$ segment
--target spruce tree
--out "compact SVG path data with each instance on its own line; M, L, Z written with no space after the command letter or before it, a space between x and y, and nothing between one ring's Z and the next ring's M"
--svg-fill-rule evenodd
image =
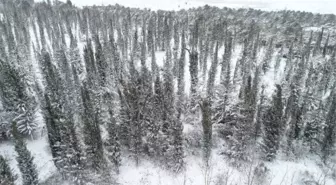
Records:
M276 92L273 96L272 104L271 105L265 113L263 119L263 123L265 131L265 134L263 139L264 143L263 142L264 159L268 161L271 161L275 159L279 146L281 133L282 121L282 113L283 109L282 98L282 89L280 85L276 85Z
M322 150L322 157L324 161L325 162L333 153L333 148L335 144L335 139L336 115L336 99L335 95L330 95L333 96L333 100L327 115L325 125L326 123L326 127L324 127L323 132L324 132L324 136L321 148Z
M264 57L262 64L262 69L264 73L264 74L269 70L270 66L270 62L271 62L274 51L274 45L273 47L274 38L271 38L269 41L267 50Z
M315 56L320 53L321 49L321 45L324 31L324 28L321 29L323 30L319 33L318 38L315 44L315 46L313 52L313 56Z
M121 164L121 155L120 146L116 121L112 112L111 110L110 113L110 123L108 123L108 130L107 128L108 133L108 137L107 146L106 148L108 152L107 156L110 161L114 166L113 166L116 172L119 173L119 168Z
M14 121L12 128L12 133L15 139L15 150L17 154L16 160L17 160L20 171L22 175L22 184L25 185L38 185L39 182L37 168L36 170L36 166L34 163L34 158L28 149L25 142L20 134L19 134L16 123Z
M228 86L230 81L231 80L227 81L228 75L229 77L230 78L231 66L232 48L232 34L231 32L227 32L227 38L225 42L225 49L223 57L221 72L220 79L220 83L224 85L224 86Z
M1 155L0 156L0 185L15 185L15 180L16 182L17 177L13 172L13 171L10 167L7 160Z
M72 113L74 112L73 107L69 101L71 101L70 97L73 92L68 92L64 90L67 89L65 84L74 84L73 80L65 77L68 81L64 82L59 72L52 63L49 53L43 51L41 58L42 71L46 80L45 103L43 107L43 112L48 134L48 138L54 163L62 175L64 179L70 180L76 184L80 184L82 179L82 166L81 159L82 155L74 124L74 121ZM71 70L67 68L65 76L71 75Z
M328 43L329 45L330 34L328 34L328 35L323 48L323 54L322 52L323 56L324 57L325 57L327 53Z
M200 105L202 113L202 118L203 136L203 147L204 159L206 162L207 165L211 154L212 142L212 126L211 113L211 109L210 100L208 99L203 99Z
M100 121L101 112L99 107L97 107L97 102L98 97L93 93L89 83L85 82L84 83L81 89L81 95L83 102L83 110L82 114L83 126L84 142L86 146L86 155L87 160L86 163L89 168L92 168L98 171L105 168L105 162L103 148L103 144L101 136L100 126L101 120Z
M218 41L216 43L214 56L213 59L209 73L208 81L207 86L207 93L210 98L213 94L213 90L215 81L215 77L217 72L218 60L218 52L219 48Z

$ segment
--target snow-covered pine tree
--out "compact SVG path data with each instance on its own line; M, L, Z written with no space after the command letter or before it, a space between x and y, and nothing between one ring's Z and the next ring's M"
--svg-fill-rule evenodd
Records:
M269 39L268 43L268 47L266 51L265 55L262 62L262 69L264 73L264 74L268 71L270 67L270 63L272 59L272 57L274 53L274 48L273 44L274 40L274 37L273 37Z
M174 24L174 34L173 32L174 38L173 36L174 40L173 55L173 74L174 76L178 76L179 66L178 61L179 63L178 55L180 47L180 32L179 23L178 19L175 19Z
M275 67L274 67L276 71L277 73L280 66L281 59L283 58L284 52L284 48L285 48L282 44L281 47L276 56L276 60Z
M9 123L14 120L17 122L18 126L19 132L25 135L32 135L33 131L36 129L37 125L35 121L35 114L37 110L36 107L36 100L31 91L29 91L28 85L25 78L25 72L6 62L0 59L0 88L1 86L0 93L3 107L5 108L5 111L14 113L12 118L11 116L8 121Z
M100 127L101 121L100 117L101 115L101 111L99 106L96 101L100 98L93 92L92 85L89 80L89 82L84 82L81 88L81 95L83 102L83 109L82 116L83 126L84 142L86 146L86 159L85 164L86 162L87 167L92 168L95 170L100 171L106 167L103 149L103 142L101 136L101 132Z
M26 143L23 139L18 130L17 127L16 123L14 122L12 126L12 133L15 139L15 150L17 154L16 160L17 160L20 171L22 175L22 184L25 185L38 185L39 182L37 168L36 170L36 166L34 163L34 158L31 153L28 149L26 145Z
M261 131L263 119L266 110L265 109L265 98L266 100L265 93L265 87L266 86L262 85L259 99L259 103L256 109L257 109L257 112L255 120L255 126L254 137L256 141L261 135L262 137L262 131Z
M109 66L103 52L103 49L99 39L99 37L100 36L96 35L94 40L95 42L95 61L96 61L99 78L99 84L101 87L105 87L107 82L107 78L108 74L107 75L108 70L108 66Z
M215 52L213 56L214 57L213 59L209 73L208 81L207 86L207 93L210 98L213 96L213 90L215 81L215 77L217 72L218 60L218 55L219 45L218 41L216 41Z
M304 63L305 65L305 61L303 55L298 66L298 69L297 74L294 75L293 81L291 85L290 86L291 89L289 98L288 98L286 107L285 112L285 116L284 121L289 124L288 134L287 141L287 151L286 149L287 154L294 150L292 143L296 140L301 136L301 131L303 126L302 119L303 114L302 109L305 105L301 105L301 101L302 92L301 88L302 88L303 79L305 76L306 69Z
M211 104L210 99L203 99L200 105L202 113L202 119L203 137L203 151L204 159L207 165L210 165L208 164L211 153L212 143L212 129L211 110Z
M332 92L330 96L333 96L332 104L331 105L328 112L326 119L325 125L326 125L323 130L324 134L324 138L323 139L321 148L322 150L322 157L325 163L327 161L328 157L332 156L334 154L335 138L336 130L335 132L336 122L336 101L335 92Z
M319 32L318 38L315 44L315 46L313 52L313 56L315 56L320 53L321 49L322 40L323 38L324 28L322 28L321 32Z
M48 52L43 52L41 58L42 71L46 81L45 102L43 109L43 113L46 123L50 148L55 165L61 173L63 178L71 181L77 184L81 184L82 176L81 150L75 129L71 112L74 112L71 104L67 101L72 93L66 93L64 79L62 79L60 74L52 63L50 56ZM70 68L67 73L71 74ZM74 82L67 82L72 84Z
M205 34L205 38L206 37L204 45L202 49L205 50L201 52L203 52L203 58L201 58L202 62L202 66L200 66L202 70L203 75L203 79L204 81L206 80L207 68L208 65L207 62L209 56L210 44L210 34Z
M191 104L190 102L192 109L196 104L195 99L197 94L198 76L198 54L197 50L199 29L199 24L198 20L196 20L191 31L191 50L189 52L189 63L190 81L191 79L190 86L190 90Z
M326 56L327 52L328 44L329 46L330 33L328 33L328 35L324 45L322 54L324 58Z
M108 136L108 138L106 146L107 152L108 150L107 156L110 161L114 166L113 167L118 174L119 172L119 168L121 164L121 152L118 134L119 134L118 131L116 123L116 120L112 111L111 109L109 112L110 117L110 121L107 126Z
M232 48L232 33L229 31L227 31L227 35L226 36L227 38L225 42L225 49L223 57L221 72L220 79L220 83L225 86L223 87L225 88L229 85L230 81L231 66Z
M17 178L17 174L16 176L13 171L10 167L7 160L1 155L0 156L0 185L15 185L15 182Z
M275 159L279 147L281 132L281 128L283 124L282 117L283 106L282 101L282 89L280 85L276 85L276 91L274 96L273 94L273 99L271 105L265 113L263 117L264 132L265 132L263 139L263 145L264 159L268 161L271 161Z

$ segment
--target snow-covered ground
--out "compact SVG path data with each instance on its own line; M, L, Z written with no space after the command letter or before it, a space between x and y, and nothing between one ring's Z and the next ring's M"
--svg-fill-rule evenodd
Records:
M46 136L44 136L40 138L35 140L29 140L27 141L27 145L28 149L33 153L31 154L35 157L34 162L37 166L38 173L39 175L39 179L42 181L48 178L54 174L57 170L53 163L49 145L48 140ZM17 184L21 184L21 178L16 159L16 153L14 149L14 146L12 142L3 142L5 143L0 143L0 154L4 156L9 162L10 166L19 177L17 181Z
M239 170L229 165L222 155L219 155L219 150L215 149L212 153L211 161L209 167L206 169L201 157L196 155L186 155L186 169L185 173L178 175L171 174L167 171L152 162L144 159L138 168L132 160L125 158L122 159L123 163L120 169L120 174L117 179L120 184L125 185L212 185L221 185L227 181L227 185L244 185L252 181L256 183L259 179L256 177L248 175L254 171L255 167L261 164L256 160L251 165L247 165L243 170ZM305 181L310 181L314 180L325 185L335 185L335 181L325 176L325 170L316 163L315 159L308 156L294 162L278 160L272 163L264 163L268 170L265 171L264 178L266 179L265 184L270 185L300 185ZM34 161L37 166L39 177L41 181L45 180L57 172L51 158L48 144L46 136L36 140L27 142L29 149L35 157ZM0 154L9 160L11 166L18 175L19 171L15 157L15 152L12 143L0 143ZM20 184L20 177L17 182Z

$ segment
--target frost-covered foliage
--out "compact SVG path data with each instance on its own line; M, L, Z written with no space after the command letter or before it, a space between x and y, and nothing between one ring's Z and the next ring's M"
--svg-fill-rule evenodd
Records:
M39 183L38 174L36 167L34 163L34 158L30 152L27 148L26 144L22 137L19 134L16 123L14 121L12 130L15 140L15 151L17 152L17 156L16 159L18 163L19 168L22 175L22 184L25 185L36 185Z
M14 185L15 181L17 178L17 177L13 172L13 171L10 167L7 160L1 155L0 156L0 184L7 185Z
M318 156L316 163L323 162L322 168L328 168L335 154L335 122L336 62L335 15L325 15L291 11L265 12L260 10L219 8L207 6L179 11L155 11L124 7L119 5L76 8L69 0L65 3L58 1L36 2L25 0L1 0L0 35L0 141L10 139L12 122L17 123L16 137L34 139L33 134L39 126L45 124L52 160L58 172L49 182L58 181L81 185L88 184L108 184L117 183L118 175L122 176L124 165L133 162L139 169L149 159L170 174L176 175L187 174L190 166L190 156L202 156L205 183L210 183L211 162L214 155L224 165L228 160L231 168L249 174L245 180L251 185L254 177L259 184L271 181L270 166L278 160L293 161L306 156ZM24 148L19 150L28 156L20 160L29 162L30 173L36 178L32 157ZM218 178L217 183L228 183L229 174L224 174L222 179ZM37 116L39 112L43 115L43 123L38 122ZM19 163L22 174L28 173ZM140 183L150 183L145 177ZM329 179L330 173L325 172Z

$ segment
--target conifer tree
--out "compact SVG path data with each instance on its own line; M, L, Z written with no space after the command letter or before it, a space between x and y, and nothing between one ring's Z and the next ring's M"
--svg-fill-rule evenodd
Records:
M232 36L231 32L227 32L227 38L225 42L225 49L223 57L221 72L221 78L220 83L226 86L230 84L227 83L230 82L230 79L227 82L227 78L228 74L230 78L230 76L231 68L230 66L231 64L232 50Z
M13 172L13 171L10 167L7 160L1 155L0 156L0 185L14 185L17 178L17 177Z
M210 100L208 99L203 99L200 105L202 112L202 118L203 136L203 146L204 160L205 160L207 164L210 156L212 145L212 126L211 113L211 109Z
M324 31L324 28L321 29L323 30L319 33L318 38L315 44L315 46L313 52L313 56L316 56L319 52L320 54L322 40Z
M74 112L71 104L67 101L72 92L66 93L65 89L66 89L60 74L52 63L49 53L43 51L41 58L42 69L46 82L45 103L43 112L48 134L49 143L54 163L62 175L64 179L70 180L76 184L80 184L82 179L82 174L81 151L74 124L72 112ZM71 73L69 68L67 72L67 73ZM67 82L72 84L74 82Z
M330 95L333 96L333 100L327 115L325 125L326 123L326 126L323 131L324 132L324 136L321 148L322 150L322 156L325 163L327 159L327 158L331 156L333 153L333 147L335 143L335 136L336 118L336 100L335 95Z
M178 76L179 67L178 63L179 61L178 57L180 41L179 31L180 27L179 29L179 23L176 19L174 26L174 40L173 57L173 72L174 76Z
M274 51L274 47L273 44L274 38L272 37L269 41L268 47L264 57L262 65L262 69L264 73L264 74L269 70L270 66L270 62L271 62Z
M282 89L280 85L276 85L276 92L273 96L272 104L271 105L268 109L264 115L263 119L263 123L265 131L265 134L263 139L264 143L263 144L264 158L269 161L271 161L275 159L277 152L279 148L279 144L280 140L282 123L282 113L283 109L282 98Z
M262 126L263 118L265 111L265 87L263 84L261 87L261 91L259 100L259 104L257 108L257 112L255 122L255 126L254 137L256 141L261 135L262 134L261 131Z
M214 86L215 78L217 72L218 60L218 48L219 50L218 40L216 43L214 56L213 61L211 65L211 70L210 68L209 74L207 88L207 93L210 98L213 94L213 90Z
M15 139L15 150L17 154L17 158L16 159L18 163L19 168L22 175L22 184L25 185L38 185L39 182L37 168L36 170L36 166L34 163L34 158L30 152L27 148L26 143L20 135L17 128L16 124L14 121L12 128L12 133Z
M82 116L83 124L84 142L86 146L86 157L87 159L86 164L90 167L98 171L105 168L105 162L103 148L103 144L101 136L100 126L99 126L101 122L100 117L101 113L100 108L96 105L98 97L93 93L89 83L85 82L81 90L81 94L83 102L83 109Z
M95 61L96 61L99 78L99 84L101 87L105 87L107 82L107 74L108 64L105 57L103 51L102 46L101 44L98 36L96 36L95 39L95 47L96 45L95 52Z
M19 132L31 136L33 132L37 126L35 120L35 114L37 110L36 107L36 100L31 91L28 90L29 85L28 85L25 72L9 63L2 60L0 60L0 92L2 103L6 111L15 113L9 122L13 120L17 121Z
M325 57L327 53L327 50L329 42L330 34L328 34L328 35L323 48L323 54L322 52L323 56L324 57Z
M119 139L118 135L118 131L116 125L116 121L112 112L112 109L109 114L110 114L110 123L108 123L108 130L107 130L109 135L108 136L107 147L106 147L108 152L107 156L110 161L115 166L113 166L116 172L119 173L119 168L121 164L121 155Z

